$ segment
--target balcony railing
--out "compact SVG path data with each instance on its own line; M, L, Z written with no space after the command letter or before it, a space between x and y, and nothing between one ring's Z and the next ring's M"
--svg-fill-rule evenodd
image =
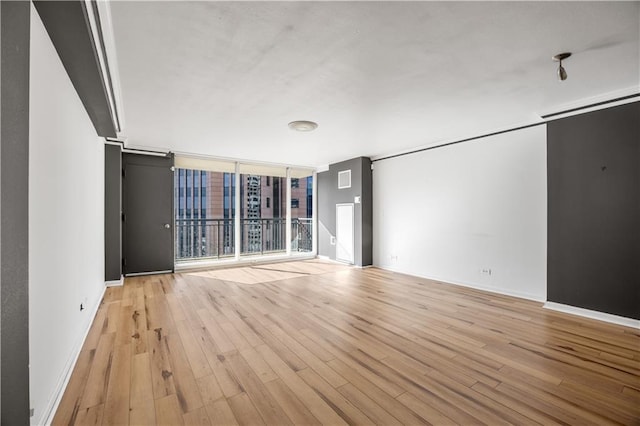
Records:
M233 257L235 254L234 219L176 219L176 237L175 241L176 247L175 252L176 260L183 260L203 258L212 258Z
M312 223L312 218L297 218L292 220L292 241L291 250L299 252L312 252L312 238L313 234Z
M235 253L234 219L177 219L176 224L176 247L175 254L178 261L206 258L216 258L233 257ZM241 255L248 255L263 254L286 251L286 220L269 218L247 218L240 221ZM312 252L312 220L308 218L293 218L291 222L292 231L291 236L292 240L291 247L292 252Z

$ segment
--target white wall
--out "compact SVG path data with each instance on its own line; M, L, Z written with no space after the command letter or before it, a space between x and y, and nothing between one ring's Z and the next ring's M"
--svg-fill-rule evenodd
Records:
M542 301L546 300L546 234L547 230L546 167L546 125L535 127L377 162L373 171L374 227L374 265L405 273ZM491 274L482 273L482 269L491 269Z
M104 147L97 135L62 65L37 13L32 5L31 26L29 196L29 293L30 388L31 406L36 410L31 424L43 424L56 399L71 365L74 361L104 290ZM86 309L80 312L80 303L85 303Z

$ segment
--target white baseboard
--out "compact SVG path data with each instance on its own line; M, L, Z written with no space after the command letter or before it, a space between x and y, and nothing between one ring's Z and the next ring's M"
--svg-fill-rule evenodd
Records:
M117 280L105 281L105 286L108 287L123 286L124 284L124 277L122 274L119 280Z
M450 280L437 277L411 274L404 271L392 268L393 267L372 265L380 269L387 270L392 272L399 273L440 282L446 284L455 285L493 293L503 295L509 296L540 302L544 302L544 298L530 293L518 292L505 289L480 285L476 283L463 282Z
M562 304L553 302L546 302L543 306L544 308L565 313L598 320L637 329L640 329L640 320L637 320L629 318L582 308Z
M356 268L364 268L353 263L349 263L345 261L342 261L330 258L329 256L322 255L318 255L317 258L324 261L333 263L337 265L341 265L352 266Z
M78 359L81 351L95 318L104 296L107 286L105 286L102 293L98 299L91 313L91 319L79 343L75 348L64 369L54 393L54 396L51 400L52 402L43 413L43 415L39 421L34 424L40 425L51 425L54 417L70 379Z

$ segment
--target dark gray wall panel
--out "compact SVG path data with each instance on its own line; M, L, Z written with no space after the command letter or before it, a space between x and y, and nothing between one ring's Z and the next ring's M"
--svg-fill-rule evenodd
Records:
M548 128L548 300L565 304L636 319L640 319L640 102L625 105L550 122Z
M371 225L372 221L371 182L371 162L369 158L360 157L330 165L329 170L318 174L318 213L319 235L318 254L336 260L335 245L329 245L329 238L336 235L336 204L343 203L353 203L356 196L361 196L361 203L355 204L354 217L354 263L359 266L372 265L372 246ZM338 172L351 169L351 188L338 189Z
M362 266L373 265L373 224L372 181L371 160L367 157L361 157L362 164L361 168L362 172L362 184L361 188L362 192L361 199L362 215L361 219L362 223L362 238L361 242L362 250Z
M121 205L122 195L121 191L122 171L122 156L120 146L106 144L105 147L105 281L111 281L118 280L122 277L121 230Z
M33 2L64 66L99 136L108 137L116 137L115 125L111 115L105 83L103 79L88 20L85 2L81 0L51 1L47 0Z
M1 34L0 85L0 228L1 235L0 258L1 340L0 344L1 360L1 416L0 421L2 425L29 425L29 401L28 254L29 110L30 3L21 1L1 1L0 6Z

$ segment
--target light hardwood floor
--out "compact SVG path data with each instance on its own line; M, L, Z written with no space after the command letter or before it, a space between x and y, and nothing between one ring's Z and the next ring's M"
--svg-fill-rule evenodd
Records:
M640 417L640 331L545 310L540 303L449 285L372 268L360 270L314 260L223 270L127 278L124 287L108 288L54 419L54 425L135 424L199 425L218 424L436 424L638 424Z

